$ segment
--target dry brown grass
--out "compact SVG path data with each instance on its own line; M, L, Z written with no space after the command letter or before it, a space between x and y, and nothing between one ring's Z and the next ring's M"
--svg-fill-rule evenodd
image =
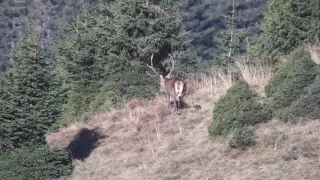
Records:
M197 93L197 91L199 87L199 82L195 80L191 80L187 82L187 86L185 87L187 87L187 91L186 94L189 95L194 94L196 91Z
M199 83L199 88L195 96L199 95L203 95L207 96L206 100L213 100L220 97L224 96L227 91L233 84L234 83L232 73L236 71L235 69L230 67L230 68L226 70L214 68L207 72L200 78L201 80Z
M250 88L251 88L257 92L258 94L263 95L264 89L267 84L272 76L272 68L268 66L259 64L259 63L254 64L250 64L248 59L243 59L241 60L236 62L236 66L239 70L244 80L249 84Z
M126 104L126 108L128 108L132 110L136 109L135 108L143 106L145 103L146 102L137 99L133 99L131 100L127 103Z
M88 125L81 123L73 123L68 126L68 128L63 128L58 132L52 133L46 136L46 141L49 146L51 146L59 148L67 148L70 143L77 135L80 130L85 128L89 129L93 128Z
M311 58L316 64L320 64L320 43L318 40L317 42L312 44L308 44L304 47L307 49L311 56Z
M102 179L123 180L131 179L140 180L151 179L155 180L174 179L208 179L215 180L234 179L238 180L265 179L319 179L320 175L319 169L320 125L319 121L314 121L294 126L275 121L256 126L257 145L246 151L229 148L227 139L222 137L210 138L208 132L208 127L212 120L212 109L215 102L226 93L233 83L230 69L226 72L215 69L202 77L201 81L197 83L195 90L186 97L186 101L191 104L196 103L202 106L201 110L192 109L184 109L179 117L169 109L163 97L158 97L148 102L136 100L129 102L124 109L112 111L108 113L98 114L91 118L89 124L74 124L48 136L47 141L51 146L65 147L66 142L72 140L72 136L82 127L90 128L99 127L106 138L100 139L100 144L84 162L74 161L75 167L74 172L68 179L80 180L93 179L98 180ZM254 70L243 70L249 79L250 72L257 72ZM257 77L257 73L253 73L251 77ZM260 85L257 81L251 81Z

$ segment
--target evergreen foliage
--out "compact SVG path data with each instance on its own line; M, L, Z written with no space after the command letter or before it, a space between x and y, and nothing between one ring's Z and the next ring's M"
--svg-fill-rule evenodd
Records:
M168 54L174 52L177 54L176 74L185 75L183 72L193 69L197 62L188 59L186 50L188 43L187 37L183 30L178 14L178 1L168 0L162 0L152 5L151 0L148 6L144 0L126 0L124 1L112 1L99 3L97 6L87 7L68 33L68 38L58 46L58 51L59 55L58 60L59 66L63 69L65 81L69 88L69 94L68 103L65 108L64 119L73 119L80 116L84 113L90 111L96 111L104 104L115 106L126 100L136 97L141 98L148 98L153 96L157 88L158 76L154 79L147 76L148 75L144 72L148 70L146 64L150 62L150 56L154 53L154 58L155 64L163 74L168 73Z
M61 89L61 82L56 75L54 71L52 71L46 61L47 54L42 50L37 32L29 29L28 33L24 36L15 52L13 57L15 65L8 73L0 88L1 93L0 110L0 139L2 143L1 146L2 149L12 148L16 148L26 144L33 144L44 143L44 136L48 129L54 124L61 114L61 108L65 98L63 89Z
M62 176L66 176L70 174L73 168L71 164L71 158L66 150L59 150L51 149L45 145L38 146L26 147L3 153L3 151L0 156L0 176L2 180L25 180L48 179L54 179L58 178Z
M45 135L48 131L57 121L60 117L62 112L62 106L65 102L66 96L65 90L62 86L62 82L57 74L48 63L48 53L42 49L39 34L28 25L28 30L24 37L20 40L18 48L13 53L14 67L9 70L1 81L0 94L0 146L1 150L0 161L0 175L2 179L51 179L70 174L72 170L71 161L67 151L62 150L52 150L45 145Z
M93 4L101 0L43 0L39 1L29 0L0 0L0 76L7 68L12 66L12 62L10 60L10 51L16 48L16 44L22 36L26 32L28 20L32 19L32 27L38 30L40 35L40 39L45 49L51 49L52 47L53 41L60 41L64 33L59 31L60 22L71 23L84 3L91 3Z
M319 0L308 0L304 1L296 0L272 0L268 2L268 9L265 14L265 18L263 23L261 27L263 31L259 44L257 49L259 54L263 57L273 60L278 56L282 54L287 54L299 46L307 42L311 42L315 40L320 37L320 4Z
M303 95L289 106L289 107L285 108L283 111L279 112L278 117L286 122L292 122L294 123L299 121L300 120L310 120L319 119L320 117L320 78L318 75L314 83L307 88L307 94Z
M0 2L0 76L2 75L2 71L3 72L6 70L10 63L10 58L8 54L9 54L9 49L8 45L6 41L7 34L9 30L10 26L10 15L11 13L9 11L9 0L3 0L1 1Z
M306 93L306 87L313 83L317 74L317 70L315 64L311 59L310 54L302 49L297 49L292 52L288 58L287 64L283 66L286 71L282 71L282 69L276 72L274 76L267 87L269 96L272 95L270 99L270 106L275 110L279 110L289 106L303 94ZM271 89L274 93L270 93Z
M33 20L33 27L40 30L41 37L41 41L45 43L46 48L52 48L53 41L59 42L65 38L65 32L60 30L61 22L68 24L74 20L84 4L98 4L102 0L66 0L60 1L56 0L36 1L19 1L16 3L11 0L2 0L0 3L0 17L1 21L0 30L0 73L10 64L8 55L13 43L15 44L17 39L24 33L24 29L27 17L31 15ZM222 31L227 29L227 22L224 16L229 16L232 5L232 0L183 0L179 1L175 0L171 2L162 0L148 0L157 5L158 3L171 5L172 2L179 3L180 8L175 11L178 16L182 16L182 22L189 35L191 40L190 51L193 59L215 60L211 63L217 64L215 55L221 50L217 37ZM250 43L260 32L256 24L263 18L262 12L266 6L266 0L244 1L237 0L237 15L239 19L236 29L243 32L246 29L249 34ZM11 22L15 22L14 26Z
M235 129L244 127L250 125L254 125L258 123L265 122L271 118L271 113L267 110L260 104L255 100L256 95L249 90L248 84L244 81L239 81L228 90L227 94L218 101L215 105L213 112L213 119L212 123L209 127L209 131L210 135L226 135Z
M280 86L285 80L288 76L289 73L292 69L294 64L293 61L289 60L280 65L280 66L277 70L273 75L266 86L265 87L265 92L267 97L272 97L273 94L278 90L279 90Z
M135 71L131 70L126 71L128 72L123 72L122 74L118 74L111 76L110 81L103 86L101 91L95 98L95 99L91 104L91 109L95 109L97 111L105 110L109 108L113 105L113 107L119 106L123 102L130 99L137 98L141 99L150 98L154 96L154 92L158 90L156 87L157 83L153 79L148 77L142 72Z
M78 33L73 32L69 34L70 37L61 43L61 46L59 47L58 62L63 74L63 78L67 86L69 91L68 96L68 102L64 109L64 116L69 116L73 117L87 110L91 100L98 91L101 86L101 81L104 77L103 76L103 66L98 59L96 54L97 44L95 44L95 39L83 29L77 29ZM81 33L78 31L83 31Z
M255 145L256 143L254 135L254 133L253 129L251 129L245 126L246 127L243 127L235 129L232 135L232 137L228 143L231 148L238 148L243 150L247 149L247 148Z
M234 63L234 56L242 54L246 51L246 46L244 43L249 34L240 30L236 28L239 21L237 17L236 4L236 0L232 0L232 8L231 15L227 16L227 23L226 30L222 30L218 37L217 38L217 42L218 40L221 49L219 54L218 57L217 57L222 65L229 65Z

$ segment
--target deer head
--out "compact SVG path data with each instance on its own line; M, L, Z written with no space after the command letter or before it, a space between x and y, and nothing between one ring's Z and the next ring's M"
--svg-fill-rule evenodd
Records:
M175 63L175 54L171 55L170 53L169 56L169 60L171 63L172 64L169 72L165 77L156 71L153 64L153 58L154 54L152 54L150 60L150 65L147 64L147 65L154 73L152 76L150 73L146 73L151 77L153 77L157 76L161 79L159 80L164 80L164 78L171 78L171 75L174 69Z
M158 76L160 80L160 92L164 92L165 86L165 80L171 79L171 75L174 69L175 63L175 58L174 60L175 54L171 55L170 53L169 56L169 61L170 61L172 65L168 74L165 76L162 75L155 70L153 63L153 58L154 54L152 54L150 60L150 65L147 64L147 65L154 73L153 75L147 72L147 74L151 77L153 77Z

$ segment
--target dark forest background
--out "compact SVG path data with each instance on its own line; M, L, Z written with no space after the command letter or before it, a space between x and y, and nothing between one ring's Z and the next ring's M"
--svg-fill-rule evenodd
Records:
M0 0L0 72L5 71L12 63L12 58L10 61L10 51L15 48L18 40L25 31L28 19L32 19L32 26L40 31L41 40L44 48L50 48L55 40L60 40L59 29L61 22L71 23L82 8L85 3L96 4L100 0L80 0L76 1L68 0ZM228 1L222 0L180 0L180 14L184 29L186 30L191 41L190 46L190 56L193 58L198 58L211 64L220 64L216 54L220 54L223 48L218 38L219 34L228 29L228 16L230 16L232 11L232 0ZM266 0L237 0L236 4L237 16L238 21L236 27L237 31L247 33L250 41L260 32L258 24L263 18L263 12L266 8Z

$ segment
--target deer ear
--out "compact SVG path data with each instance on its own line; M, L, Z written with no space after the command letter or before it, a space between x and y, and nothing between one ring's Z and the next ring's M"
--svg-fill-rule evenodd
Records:
M163 80L164 79L163 75L160 75L160 80Z

